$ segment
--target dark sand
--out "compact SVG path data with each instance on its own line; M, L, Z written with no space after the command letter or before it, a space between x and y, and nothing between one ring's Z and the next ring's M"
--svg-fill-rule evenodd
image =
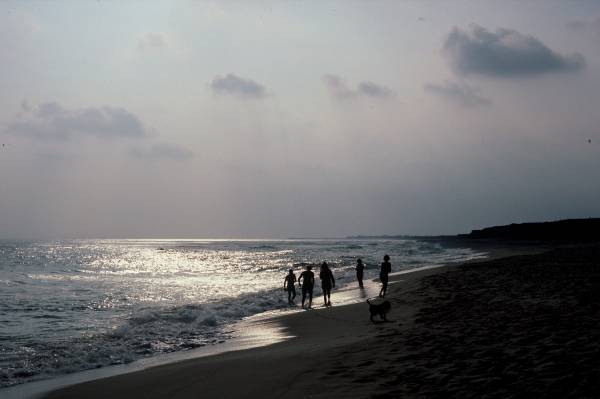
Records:
M47 398L223 398L249 397L281 398L335 398L458 397L462 398L553 397L600 397L600 247L574 248L556 249L543 254L516 256L454 267L435 269L397 276L388 296L392 303L391 322L374 324L368 321L367 305L361 304L304 312L276 319L297 338L270 346L180 362L64 388L49 394Z
M337 376L331 387L337 397L346 396L383 398L406 397L426 397L495 398L524 397L529 398L556 397L565 398L600 397L600 248L587 248L554 250L541 255L512 257L466 266L424 278L420 287L405 296L407 302L422 303L411 328L393 325L373 339L365 342L355 351L349 350L334 357L332 366L324 374ZM393 302L403 303L401 296Z

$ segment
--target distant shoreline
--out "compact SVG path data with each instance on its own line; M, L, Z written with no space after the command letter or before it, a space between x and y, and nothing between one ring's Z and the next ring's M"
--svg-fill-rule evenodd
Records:
M462 240L466 241L475 240L494 240L507 243L516 242L529 242L533 244L543 242L563 243L568 242L600 242L600 218L587 218L583 219L567 219L554 221L523 223L516 223L473 230L468 234L446 235L363 235L349 236L348 239L410 239L431 241Z

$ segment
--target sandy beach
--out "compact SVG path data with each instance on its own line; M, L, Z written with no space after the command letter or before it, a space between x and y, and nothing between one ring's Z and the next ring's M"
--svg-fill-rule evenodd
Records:
M414 272L395 276L387 298L393 303L388 323L371 323L365 303L302 312L268 321L282 326L295 338L268 346L175 363L68 387L50 393L44 398L237 398L242 397L287 398L504 397L595 397L600 390L600 293L600 248L594 246L556 249L541 254L504 257L486 261ZM507 254L496 250L496 256Z
M493 1L350 0L179 0L0 0L0 399L413 398L600 398L600 40L600 0ZM304 309L301 298L309 286L314 289L313 308ZM390 311L373 321L373 305Z

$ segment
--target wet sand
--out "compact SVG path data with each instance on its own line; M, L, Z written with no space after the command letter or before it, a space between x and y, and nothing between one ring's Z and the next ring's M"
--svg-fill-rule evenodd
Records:
M395 276L387 298L393 303L388 323L371 323L365 303L302 312L268 321L284 327L295 338L268 346L175 363L67 387L50 393L46 398L237 398L241 397L294 398L498 397L597 397L600 387L600 247L559 249L536 255L524 255L428 270Z

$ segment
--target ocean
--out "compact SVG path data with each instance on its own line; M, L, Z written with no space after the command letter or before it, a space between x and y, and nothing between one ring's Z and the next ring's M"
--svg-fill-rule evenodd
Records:
M355 260L360 257L365 264L365 280L377 277L383 254L390 254L393 272L478 258L485 255L466 248L446 248L434 242L400 239L299 239L295 240L75 240L48 242L0 241L0 388L37 380L51 378L75 372L131 362L143 358L222 343L232 337L234 324L247 317L267 312L291 311L282 285L287 270L293 268L297 276L306 264L318 265L324 261L328 262L336 278L336 287L355 286ZM320 305L320 285L317 277L314 303ZM335 307L335 290L332 297Z

